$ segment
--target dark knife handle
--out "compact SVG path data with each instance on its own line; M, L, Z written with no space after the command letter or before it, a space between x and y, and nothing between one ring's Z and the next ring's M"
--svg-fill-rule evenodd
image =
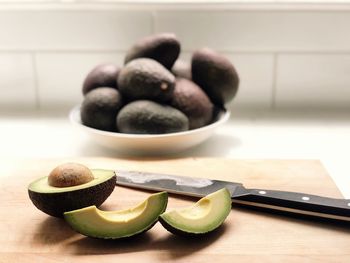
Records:
M233 203L239 203L245 205L255 206L257 207L271 209L293 213L297 213L312 216L328 218L332 219L350 221L350 200L346 199L338 199L300 193L292 192L258 189L246 189L246 192L242 195L236 196L232 198Z

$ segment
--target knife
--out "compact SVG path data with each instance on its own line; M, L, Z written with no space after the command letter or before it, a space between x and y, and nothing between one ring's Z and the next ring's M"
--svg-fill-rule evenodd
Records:
M231 197L233 203L254 207L280 211L290 213L335 220L350 221L350 199L339 199L319 196L302 193L272 190L258 189L247 189L240 183L202 178L173 175L134 171L128 171L116 170L115 173L117 177L116 182L117 185L155 191L165 191L175 194L198 197L203 197L213 192L225 187L229 190Z

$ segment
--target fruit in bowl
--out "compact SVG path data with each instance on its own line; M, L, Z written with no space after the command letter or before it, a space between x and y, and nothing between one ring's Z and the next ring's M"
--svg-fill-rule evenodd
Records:
M127 52L124 67L111 64L102 64L95 67L87 76L84 82L83 89L84 100L80 109L80 118L83 125L99 130L123 134L167 134L193 130L210 125L218 119L218 112L225 111L226 105L233 100L238 90L239 78L234 65L224 56L208 48L201 48L194 52L190 64L179 59L180 49L180 42L174 33L163 33L150 36L140 40Z

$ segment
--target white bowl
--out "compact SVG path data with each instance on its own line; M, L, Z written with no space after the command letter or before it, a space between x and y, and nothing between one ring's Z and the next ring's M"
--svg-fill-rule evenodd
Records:
M88 127L81 123L80 114L80 106L76 106L70 111L69 118L72 124L73 124L87 134L91 139L93 141L101 145L115 150L121 152L134 155L145 155L164 154L168 154L182 151L197 145L201 143L210 137L218 127L224 124L229 119L230 115L230 111L223 111L218 115L218 119L214 122L206 126L197 129L186 131L166 134L152 135L129 134L104 131Z

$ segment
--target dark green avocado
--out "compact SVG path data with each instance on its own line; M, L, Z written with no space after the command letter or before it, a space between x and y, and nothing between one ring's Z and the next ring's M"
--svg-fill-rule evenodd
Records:
M170 103L171 106L178 109L184 113L188 117L189 121L189 128L194 129L199 128L206 125L210 123L213 117L213 105L204 91L192 81L182 78L177 78L176 81L173 98Z
M229 214L231 210L231 199L229 191L225 188L224 188L202 198L192 206L190 207L168 211L159 216L159 220L164 227L173 234L187 236L200 236L209 233L216 229L222 224Z
M128 209L116 211L103 211L96 208L96 206L92 206L72 211L66 212L64 214L65 219L74 230L86 236L105 239L115 239L126 238L144 233L151 228L158 220L159 215L164 212L167 206L168 196L166 192L162 192L150 195L147 199L134 207Z
M120 72L118 79L118 87L123 97L130 101L143 99L154 100L160 102L166 102L170 100L173 93L175 82L175 78L169 71L156 61L148 58L140 58L131 61Z
M85 78L82 89L83 95L85 95L92 90L97 88L104 87L110 87L116 89L117 89L117 77L119 73L120 69L119 67L113 64L101 64L92 69Z
M180 43L175 34L171 33L162 33L154 35L145 37L137 42L127 53L125 59L125 64L136 58L150 58L157 61L161 64L168 69L171 69L174 63L178 57L180 52Z
M123 133L138 134L158 134L178 132L188 130L189 126L189 122L187 116L180 111L174 108L173 107L147 100L138 100L130 103L123 107L118 114L117 121L118 130Z
M62 217L64 212L82 208L93 205L99 206L105 201L115 188L116 176L113 171L107 170L88 170L88 168L84 168L77 171L77 167L82 165L72 164L68 163L60 166L54 169L49 176L43 177L32 182L28 187L28 193L31 200L36 207L43 212L49 215L57 217ZM87 172L90 176L85 176ZM68 182L69 187L65 185ZM50 179L54 175L54 179ZM82 180L78 178L83 178Z
M192 77L193 81L201 87L207 94L213 103L217 105L222 107L229 102L234 98L237 92L239 83L239 78L235 68L231 62L224 56L208 48L203 48L193 53L192 60Z
M116 117L119 110L123 105L123 100L118 90L111 88L100 88L90 91L85 97L80 110L81 120L83 124L89 127L107 131L116 131Z

